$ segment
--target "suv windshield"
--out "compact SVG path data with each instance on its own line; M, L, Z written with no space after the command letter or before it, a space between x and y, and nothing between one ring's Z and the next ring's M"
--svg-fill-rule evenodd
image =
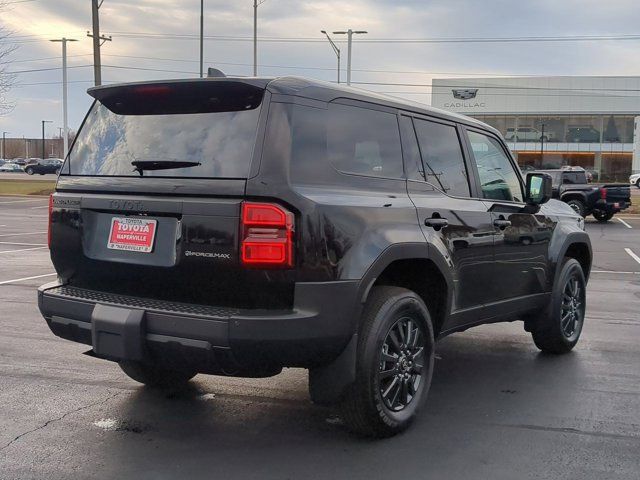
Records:
M217 98L228 92L207 91L201 95L186 95L181 87L173 91L159 90L165 96L159 99L156 91L145 100L146 90L135 96L135 104L131 99L136 91L119 91L108 97L97 100L89 112L70 153L66 173L72 175L97 176L139 176L136 165L154 162L166 163L175 161L178 168L145 169L144 176L166 177L244 178L248 176L256 135L261 98L250 98L229 102L228 98ZM219 111L219 104L223 104L224 111Z

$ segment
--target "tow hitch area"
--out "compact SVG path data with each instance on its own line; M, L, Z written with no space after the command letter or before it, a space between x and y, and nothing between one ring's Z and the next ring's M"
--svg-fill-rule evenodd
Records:
M92 342L94 354L99 357L115 360L143 360L143 327L144 311L104 305L96 304L92 313Z

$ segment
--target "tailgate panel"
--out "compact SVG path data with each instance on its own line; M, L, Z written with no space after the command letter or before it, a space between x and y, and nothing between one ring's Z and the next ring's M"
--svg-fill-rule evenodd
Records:
M230 306L241 308L285 308L293 304L294 275L292 271L272 271L248 270L242 267L239 258L239 217L242 198L126 196L84 193L78 194L57 192L54 197L51 231L51 253L53 264L63 280L71 286L122 295L203 305ZM153 250L149 253L108 249L107 245L112 217L136 217L157 220L157 229Z

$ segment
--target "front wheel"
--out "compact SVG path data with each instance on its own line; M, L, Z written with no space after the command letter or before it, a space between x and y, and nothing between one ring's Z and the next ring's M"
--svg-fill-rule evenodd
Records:
M25 170L28 175L32 175L34 174L34 170L30 167Z
M410 425L427 395L431 382L434 360L434 335L430 314L422 299L412 291L400 287L381 286L373 288L365 306L358 338L356 369L356 381L350 388L341 406L345 423L353 431L359 434L372 437L389 437L402 431Z
M579 200L573 199L567 202L568 205L579 215L585 218L585 214L586 208L583 202Z
M184 387L196 374L196 372L188 371L171 370L153 365L150 365L135 361L119 361L119 365L123 372L132 379L140 383L151 386L171 388Z
M572 350L579 340L584 323L586 302L586 282L582 268L578 261L568 257L561 268L557 283L553 292L550 306L538 319L532 331L534 343L543 352L558 354L566 353Z
M640 180L639 178L636 182L636 186L639 190L640 188Z
M614 214L613 212L607 212L600 210L595 210L593 213L594 218L599 222L603 223L607 222L613 218Z

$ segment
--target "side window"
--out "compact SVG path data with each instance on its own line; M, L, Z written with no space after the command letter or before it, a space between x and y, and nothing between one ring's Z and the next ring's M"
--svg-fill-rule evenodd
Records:
M419 119L414 119L415 128L422 157L425 167L426 181L437 186L446 193L453 196L470 197L468 176L460 143L456 128L452 126Z
M468 136L478 170L483 196L488 199L522 202L523 198L522 186L518 176L509 159L497 140L489 136L468 130Z
M421 158L418 144L412 120L410 117L404 116L400 116L400 125L403 149L403 154L405 163L404 168L407 179L425 181L425 173Z
M402 155L397 117L393 114L369 109L330 103L328 111L327 136L327 148L330 162L339 172L381 177L403 178Z

